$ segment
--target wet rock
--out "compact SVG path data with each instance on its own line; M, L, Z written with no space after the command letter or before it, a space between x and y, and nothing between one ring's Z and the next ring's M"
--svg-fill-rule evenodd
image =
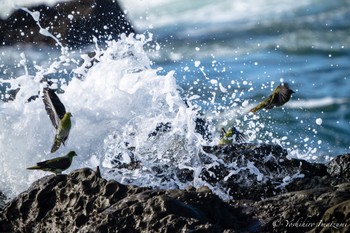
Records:
M343 224L339 226L339 232L346 232L350 225L349 211L350 187L350 183L345 183L337 186L329 187L317 188L282 194L256 202L249 204L251 212L250 213L258 218L261 225L261 232L305 232L311 230L314 232L319 232L322 223ZM324 225L325 232L334 232L335 228Z
M334 159L327 164L327 172L333 177L340 177L348 181L350 181L350 154L346 154L339 156Z
M44 5L29 8L30 11L40 12L40 23L43 28L47 29L50 33L59 38L60 42L64 45L75 46L80 46L92 43L93 36L100 38L104 38L117 39L122 32L127 34L135 32L132 26L127 19L116 0L75 0L73 1L61 2L51 7ZM16 10L7 20L0 20L0 45L12 45L18 43L41 43L53 45L57 42L49 37L43 35L39 33L39 27L30 14L22 10Z
M234 207L223 201L208 189L203 188L199 190L192 189L184 190L154 190L123 185L113 181L108 181L99 177L92 169L79 169L67 175L47 176L33 183L31 187L9 203L4 210L0 219L0 232L6 231L23 232L89 232L93 230L97 232L114 232L117 228L119 232L175 232L184 231L221 232L228 230L248 229L257 224L255 220L243 214L240 207Z
M345 201L333 206L330 208L326 210L321 219L318 223L317 226L310 231L310 233L323 232L337 231L342 232L350 232L350 200Z
M0 231L33 232L48 232L53 231L62 232L66 229L72 229L72 232L81 223L85 215L87 220L92 216L106 208L111 204L127 195L127 188L114 182L101 179L90 169L82 169L67 175L56 175L47 176L35 182L27 191L22 193L5 208L3 218L0 222Z
M200 156L205 168L201 171L200 178L214 186L219 186L229 190L229 195L235 199L247 198L255 200L259 200L265 198L290 191L295 191L312 188L316 186L327 186L331 184L338 184L331 178L327 172L327 166L323 164L311 163L304 160L294 159L290 159L286 150L277 145L263 144L244 143L242 144L237 144L218 146L203 146L203 152ZM166 180L170 179L179 181L185 184L194 180L194 171L189 169L181 169L177 168L173 169L169 164L153 166L152 172ZM117 157L113 164L115 171L119 171L123 169L133 170L138 169L142 169L142 162L135 157L131 149L128 155L131 161L127 164L119 162L122 160ZM214 162L210 158L213 156L218 159ZM329 178L324 179L325 176Z
M234 144L226 146L203 147L204 151L222 159L224 163L218 163L218 165L203 171L202 178L214 185L218 183L223 187L230 191L230 196L235 199L246 198L257 200L264 198L273 196L277 194L289 191L293 191L294 187L291 183L300 180L306 180L310 178L326 176L328 174L325 165L319 164L312 164L306 161L297 159L291 159L287 158L287 151L278 145L260 144L245 143L243 144ZM303 187L300 183L297 190ZM237 170L232 172L234 166ZM304 186L305 188L308 184L307 182Z
M209 171L203 171L202 178L232 190L231 195L235 197L228 201L221 200L206 186L197 189L191 186L183 190L157 190L119 184L115 181L108 181L92 170L87 168L74 171L68 175L47 176L33 183L31 187L6 205L0 214L0 232L127 232L349 232L350 220L350 182L343 178L345 169L330 169L336 166L348 167L347 155L339 156L326 165L309 163L305 161L288 159L286 151L279 146L267 145L242 144L222 147L205 147L204 152L217 155L223 162ZM255 168L253 174L262 174L260 178L247 172L243 169L232 174L228 174L227 166L235 162L239 168ZM184 181L194 179L189 170L178 170L179 175ZM283 175L291 176L294 174L304 174L293 179L282 179ZM250 184L245 186L244 179Z
M209 129L210 125L209 124L203 117L199 116L198 115L195 119L195 129L196 133L199 133L203 138L204 139L209 142L212 141L212 136Z
M236 230L241 229L248 229L255 221L242 213L240 208L231 207L227 203L223 202L208 190L202 192L175 190L147 191L131 196L123 201L113 205L102 213L98 222L102 222L96 226L97 232L106 232L111 229L118 229L118 232L129 232L133 231L142 232L150 232L154 231L159 232L201 231L206 232L221 232L226 229ZM105 224L108 218L114 225L112 226ZM132 224L124 224L126 223L134 223Z

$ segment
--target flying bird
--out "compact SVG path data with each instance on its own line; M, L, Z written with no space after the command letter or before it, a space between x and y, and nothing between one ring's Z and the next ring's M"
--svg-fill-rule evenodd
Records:
M246 141L246 137L243 133L239 131L234 127L230 127L227 131L223 128L221 130L221 138L218 144L221 145L228 145L233 143L233 139L238 143L242 143Z
M58 150L61 144L65 145L65 141L67 140L71 127L71 118L72 116L70 112L66 112L66 110L64 106L56 94L55 91L49 88L43 88L43 101L48 115L53 125L57 131L55 136L54 143L51 149L51 154Z
M69 168L72 162L74 156L78 156L77 155L75 151L70 151L67 155L60 157L55 158L41 162L38 162L36 166L26 168L29 170L38 170L49 171L55 173L57 176L57 174L61 174L61 172Z
M281 106L283 105L290 100L291 96L291 94L295 93L294 91L290 89L288 83L281 83L276 87L271 95L270 95L255 107L249 111L254 113L259 110L263 108L266 109L271 109L275 107Z

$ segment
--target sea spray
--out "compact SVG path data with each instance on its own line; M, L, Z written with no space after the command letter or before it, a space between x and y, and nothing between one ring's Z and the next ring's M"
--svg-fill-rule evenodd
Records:
M54 136L54 130L45 111L41 98L41 91L47 82L42 82L42 78L54 75L54 71L61 72L65 67L61 66L64 60L59 58L54 62L55 70L52 64L47 68L40 67L35 74L22 76L8 81L11 88L18 87L19 91L13 101L0 104L2 112L0 119L4 126L0 134L1 140L1 186L5 194L9 196L15 195L29 186L31 182L48 173L42 172L30 172L25 168L41 160L48 159L71 150L75 150L78 156L69 170L87 166L93 168L100 166L103 176L123 182L143 186L162 187L166 188L183 187L189 185L178 181L175 174L180 169L186 168L198 175L202 169L199 154L203 140L195 131L195 125L194 121L196 113L188 102L186 105L178 91L173 72L163 76L157 74L157 69L151 69L151 63L144 50L144 46L148 41L145 36L131 36L127 37L123 36L119 41L111 41L105 50L97 49L90 67L86 67L86 62L72 71L72 78L64 81L55 80L64 92L59 95L67 110L73 113L73 124L69 139L64 147L54 154L48 153ZM140 165L133 170L129 171L117 165L129 163L136 160ZM157 130L157 125L168 125L167 130ZM28 98L34 95L40 96L33 101L27 102ZM84 55L85 61L89 59Z
M89 153L92 148L95 152L91 161L95 161L94 166L99 165L108 177L135 184L159 187L175 187L175 183L165 182L164 177L171 176L172 170L180 166L187 166L195 169L194 164L199 164L198 153L202 139L194 131L195 126L194 119L196 112L186 105L177 91L177 86L172 72L164 76L157 75L157 69L150 68L150 62L142 48L147 41L142 36L138 41L131 37L123 37L117 42L110 42L107 49L94 66L89 69L83 82L77 79L72 80L65 90L65 97L70 98L80 97L74 104L72 112L84 112L81 116L77 115L77 123L75 132L71 134L73 144L80 143L81 137L85 138L80 146L80 150L84 153ZM132 171L118 167L117 165L130 163L130 161L138 162L139 166ZM157 130L158 125L169 125L166 130ZM156 169L161 170L168 166L162 177ZM90 145L98 146L94 150ZM102 136L96 137L96 132ZM89 127L93 129L86 132ZM77 142L73 142L76 138Z
M288 133L277 135L275 129L284 125L273 118L273 113L263 112L258 115L246 113L253 103L246 94L254 89L252 82L242 79L242 77L224 82L224 78L214 77L210 74L204 62L198 61L194 62L194 68L186 68L187 72L196 68L200 72L195 82L189 82L189 87L179 94L179 87L173 71L162 73L160 67L155 67L145 52L153 38L142 35L123 36L117 41L107 41L107 48L99 48L97 38L94 55L81 54L81 59L74 58L74 53L62 48L58 57L48 55L51 60L47 66L35 65L34 72L27 68L28 63L32 62L25 53L20 55L24 75L8 80L9 87L18 91L14 100L6 103L0 103L1 112L0 121L4 126L0 134L1 153L0 162L1 187L6 194L12 197L28 187L33 181L47 174L43 172L29 172L25 168L41 161L75 150L79 155L67 172L79 168L100 166L103 177L124 183L157 188L183 188L189 185L199 186L206 185L223 198L228 198L229 191L220 184L209 184L203 180L202 170L209 172L214 166L225 166L231 170L223 181L231 179L235 175L242 172L255 177L258 182L265 182L270 178L261 172L256 164L248 160L242 166L234 162L226 163L215 155L201 151L203 145L215 145L219 137L218 128L234 125L247 136L248 142L267 143L275 143L289 147L292 155L296 157L301 154L293 146L299 143L290 144ZM73 116L73 125L67 145L54 154L48 153L55 133L40 98L42 88L48 84L45 80L54 81L52 88L59 88L59 97ZM205 141L195 130L195 120L202 108L205 119L210 123L208 129L212 136L210 141ZM308 156L315 152L312 144L304 143ZM277 83L267 82L264 88L268 91ZM227 68L215 65L214 69L223 70ZM291 113L282 109L283 114L290 117ZM190 179L182 179L182 174L188 174ZM33 101L27 101L32 96L39 96ZM281 180L287 174L280 174ZM285 184L294 179L293 175ZM157 51L160 46L153 46Z
M9 80L11 88L19 87L15 100L0 104L2 112L0 119L4 126L0 133L1 141L1 190L8 196L12 197L25 189L34 181L48 173L39 171L33 172L25 169L38 162L75 150L78 155L67 172L82 167L89 167L93 169L99 166L104 178L117 180L122 183L157 188L184 188L190 185L197 187L206 185L222 198L228 199L230 190L223 188L221 182L237 173L250 174L260 182L265 182L270 178L265 176L254 163L248 160L239 166L236 162L226 163L215 155L203 151L201 146L210 144L215 145L216 135L212 142L204 140L196 130L195 119L199 116L197 109L190 100L198 98L194 96L185 102L179 92L173 71L163 75L158 74L160 68L152 68L151 63L144 49L152 37L130 35L122 36L120 40L107 42L106 50L97 46L93 57L82 54L81 65L77 65L64 80L52 78L54 85L64 91L58 94L66 109L73 114L73 124L69 138L65 146L53 154L49 153L54 136L54 131L41 99L41 90L47 84L46 80L65 69L66 59L57 58L47 67L37 67L37 72ZM245 102L226 118L227 126L233 122L239 127L246 127L245 133L251 141L263 125L256 115L243 114L241 110L245 108ZM203 171L209 172L219 166L227 167L231 173L222 181L218 180L217 184L209 183L204 179ZM28 101L29 96L38 95L34 100ZM21 64L26 65L27 60L24 55ZM210 127L211 133L215 134L215 127Z

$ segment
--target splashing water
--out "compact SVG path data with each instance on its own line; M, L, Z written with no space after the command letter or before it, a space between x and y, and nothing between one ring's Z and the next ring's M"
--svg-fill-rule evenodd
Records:
M145 52L147 47L156 55L160 45L152 46L152 34L147 38L143 35L121 36L120 40L107 42L106 48L102 49L97 44L93 55L82 54L76 59L76 53L64 47L56 40L61 49L61 54L51 60L49 65L35 65L33 70L26 67L30 62L25 53L21 53L19 65L24 68L24 75L14 78L0 81L8 84L6 88L18 91L14 100L0 103L0 123L3 127L0 133L0 188L7 196L12 197L25 189L34 181L48 173L27 171L26 167L32 166L37 162L65 154L74 149L78 155L67 172L79 168L100 166L103 177L124 183L159 188L183 188L189 185L199 186L206 185L222 198L228 198L228 191L218 185L214 187L201 179L201 171L224 162L214 156L202 152L202 144L217 145L219 134L218 128L234 125L246 135L249 141L261 143L276 143L288 148L291 156L300 157L299 146L295 148L288 134L276 135L274 129L281 127L266 111L260 115L246 113L253 106L246 94L254 90L252 82L248 80L225 82L221 79L208 74L203 61L194 61L193 65L203 77L189 82L188 87L184 92L186 104L180 94L173 72L164 73L161 68L155 68ZM41 98L41 89L46 86L45 78L54 82L53 86L61 91L59 97L66 107L73 115L73 125L66 147L62 146L55 154L49 154L54 137L54 130L40 98L28 102L28 98L37 95ZM206 142L195 130L195 120L200 110L204 110L205 118L210 124L208 129L212 137ZM253 163L248 161L245 167L239 167L234 163L227 165L232 169L226 178L245 169L257 177L258 181L264 182L265 177ZM311 156L322 142L309 136L300 139L308 151L304 153ZM192 181L182 180L178 174L190 171L193 176ZM34 15L42 33L51 37L55 37L41 28L39 20L40 15ZM282 186L301 174L283 179ZM263 89L273 89L276 83L270 82ZM214 69L221 70L219 65L213 61L212 65ZM314 125L320 126L322 120L318 118ZM186 65L184 69L189 72L192 68ZM311 143L314 139L318 142L316 147ZM290 117L295 117L290 113L285 113ZM316 128L311 128L316 134ZM293 101L289 106L293 108Z
M93 168L99 165L105 178L112 178L122 182L146 186L163 187L179 187L179 182L171 179L178 169L187 168L198 172L201 168L198 154L201 147L202 139L195 131L194 119L197 112L186 105L179 94L172 71L165 76L157 75L157 69L151 69L151 63L144 50L144 45L150 41L143 36L136 36L136 40L132 35L128 37L123 36L121 40L108 42L107 50L102 50L97 47L94 57L83 56L84 62L73 70L72 78L68 83L61 80L55 84L65 91L59 95L67 110L73 113L73 125L67 145L51 156L49 151L54 135L54 130L46 113L41 99L28 102L29 97L40 92L45 85L41 80L44 76L52 75L53 70L60 71L67 59L59 59L48 68L39 67L34 75L26 74L15 79L7 80L12 88L19 87L15 100L0 104L1 112L0 121L3 126L0 136L1 155L0 160L1 186L4 192L11 196L25 189L31 182L48 173L26 171L27 167L39 161L66 153L71 150L75 150L78 154L70 170L85 166ZM129 164L136 161L135 169L129 170L120 167L124 164Z
M29 61L22 52L20 64L25 71L23 75L6 81L9 88L18 90L15 100L0 103L0 122L3 128L0 134L0 183L3 191L7 196L12 197L27 188L33 181L48 174L40 171L34 172L25 169L37 162L65 154L72 149L78 153L68 171L83 167L94 168L99 165L103 176L108 179L114 179L122 183L159 188L184 188L189 185L198 186L206 185L222 198L229 198L228 191L218 185L209 184L201 178L201 172L224 162L220 159L201 150L204 144L216 145L219 137L217 127L234 125L243 130L249 141L261 143L272 143L288 146L287 136L276 137L272 128L265 124L276 124L268 115L266 119L261 119L260 115L246 113L252 105L244 97L245 89L240 89L241 84L250 90L251 83L230 82L232 86L224 86L219 82L206 77L213 85L213 89L221 93L212 92L212 97L207 100L214 106L215 110L205 115L206 119L211 123L208 129L212 136L208 142L197 133L195 120L198 115L198 105L194 104L198 98L197 93L188 91L186 104L180 94L173 71L160 76L161 67L154 69L145 51L146 46L151 47L152 35L147 38L143 35L122 36L119 41L108 41L105 49L101 49L97 44L93 55L82 54L80 59L73 58L66 48L61 48L61 54L46 67L37 65L32 75L27 66ZM66 147L62 146L55 154L49 154L54 137L54 131L40 97L28 102L29 97L37 95L41 97L41 89L46 86L45 78L54 82L53 86L63 90L59 97L69 112L73 113L73 125ZM236 174L241 171L246 171L255 176L259 182L265 182L266 178L253 163L248 161L245 167L239 167L234 163L226 165L231 169L230 174ZM225 108L216 104L215 97L230 99L230 106ZM181 179L181 174L192 174L192 179ZM289 150L291 156L299 153L295 150ZM62 74L65 74L65 78L53 78ZM299 176L289 178L289 181ZM154 45L155 50L160 48Z

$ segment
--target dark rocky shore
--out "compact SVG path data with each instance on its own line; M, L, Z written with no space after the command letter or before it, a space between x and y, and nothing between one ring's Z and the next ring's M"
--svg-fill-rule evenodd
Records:
M222 147L205 147L204 151L214 154L225 161L234 161L243 167L248 163L253 163L266 178L262 179L244 170L228 177L225 166L216 167L208 171L203 170L202 178L212 183L219 183L231 190L232 201L224 201L217 196L207 187L189 187L185 190L160 190L124 185L112 180L106 180L93 170L86 168L76 170L67 175L49 175L33 183L30 188L8 203L0 215L0 232L194 232L350 232L350 154L341 155L327 164L313 164L302 160L288 159L286 151L279 146L269 145L242 144ZM177 175L183 180L192 180L191 173L183 171ZM288 182L285 177L298 177Z
M275 145L259 145L246 143L227 146L203 147L202 164L211 164L206 154L211 154L223 161L216 166L201 170L200 178L215 186L220 186L229 191L231 200L227 201L222 200L207 187L189 187L184 190L157 190L149 188L124 185L112 180L106 180L97 172L88 168L76 170L67 175L48 175L33 183L30 188L10 201L5 203L6 198L0 191L0 232L151 232L308 232L350 232L350 154L340 155L327 164L318 164L296 159L287 159L287 150ZM92 36L117 38L120 33L131 34L134 30L115 0L78 0L69 2L59 3L52 7L42 6L34 7L29 10L41 12L41 25L55 35L60 34L60 40L64 45L79 46L91 43ZM54 40L39 34L39 27L28 13L18 9L6 20L0 20L0 45L11 45L19 43L38 44L55 44ZM188 169L179 169L174 176L178 180L187 184L194 180L194 173ZM114 164L132 170L140 166L141 161L132 160L131 164ZM234 164L241 169L233 174L229 164ZM159 172L168 172L164 166Z
M74 0L66 2L60 2L53 6L41 5L29 8L30 12L40 12L40 25L58 38L63 45L73 47L82 46L93 43L93 36L104 41L103 38L116 39L122 33L128 34L136 32L130 23L116 0ZM4 20L0 20L0 46L7 46L17 44L42 44L53 45L57 42L49 37L43 35L39 33L40 28L37 23L29 13L19 9L14 12L10 17Z

